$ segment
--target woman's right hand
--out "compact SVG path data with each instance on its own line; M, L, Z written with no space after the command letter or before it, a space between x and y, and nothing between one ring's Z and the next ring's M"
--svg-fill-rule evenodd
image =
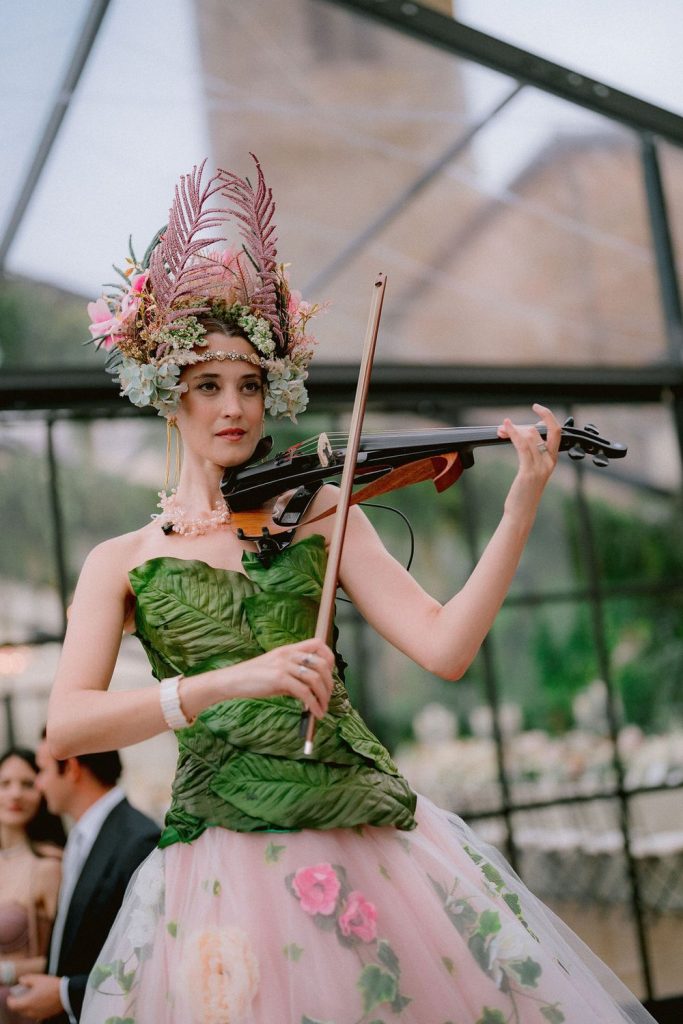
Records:
M297 698L315 718L321 719L327 710L334 683L332 672L335 662L331 649L321 640L312 638L303 641L278 647L264 654L219 671L225 675L224 699L251 699L285 695Z

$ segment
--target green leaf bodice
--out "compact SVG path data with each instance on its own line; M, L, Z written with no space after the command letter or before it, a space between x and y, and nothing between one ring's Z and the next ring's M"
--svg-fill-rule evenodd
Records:
M339 672L335 669L335 684L327 715L317 724L314 757L305 759L299 734L301 703L290 697L228 700L205 709L191 727L178 732L179 756L171 803L160 845L192 841L209 826L221 826L236 831L326 829L367 824L414 828L415 796L388 753L352 707ZM244 572L218 569L200 561L163 556L151 559L130 572L130 581L136 596L136 630L158 679L181 673L187 676L241 662L281 645L313 636L326 562L324 538L316 534L286 548L265 568L251 551L242 556Z

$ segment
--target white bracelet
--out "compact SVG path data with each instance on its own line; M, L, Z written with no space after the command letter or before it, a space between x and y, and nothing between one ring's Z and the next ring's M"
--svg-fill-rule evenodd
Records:
M162 714L169 729L174 731L191 726L194 720L189 720L184 713L180 702L179 691L179 684L183 676L179 675L161 681L159 691Z
M16 965L12 960L0 960L0 984L4 986L12 986L17 983Z

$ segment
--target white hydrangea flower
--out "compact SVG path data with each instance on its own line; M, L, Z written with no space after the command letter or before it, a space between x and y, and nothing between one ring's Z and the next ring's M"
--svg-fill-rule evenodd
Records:
M304 383L307 376L306 372L293 364L291 360L286 359L274 361L268 372L268 388L265 400L265 407L274 416L288 415L292 421L296 423L296 416L306 409L308 402L308 394Z
M181 394L188 389L185 383L178 383L181 367L167 360L161 366L154 363L140 364L129 358L124 358L115 372L118 376L122 396L128 397L132 404L142 408L150 405L156 408L161 415L169 415L176 411Z
M124 358L118 372L118 377L121 388L121 395L129 398L132 403L139 407L145 407L151 404L155 389L153 381L157 369L149 364L139 364L130 358Z

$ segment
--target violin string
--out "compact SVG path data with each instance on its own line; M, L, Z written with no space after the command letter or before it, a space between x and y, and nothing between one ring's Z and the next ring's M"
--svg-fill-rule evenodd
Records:
M408 445L412 440L417 441L421 438L429 439L438 441L439 435L452 435L454 430L459 430L471 436L467 439L476 443L495 439L492 434L497 428L492 426L468 425L459 427L425 428L410 431L400 430L386 430L362 434L362 440L371 440L378 437L405 437ZM321 435L316 435L302 441L291 447L293 456L309 456L317 453L319 448ZM348 435L345 431L324 433L333 452L342 450L348 445ZM577 435L581 432L573 429L572 433Z
M419 430L412 431L400 430L386 430L366 433L362 436L368 437L381 436L400 436L408 433L412 436L430 435L441 431L448 432L454 428L448 427L443 428L426 428ZM309 450L317 447L320 435L317 435L307 438L293 446L298 453L304 450ZM339 441L343 442L348 440L348 433L343 431L335 432L324 432L326 438L331 441Z
M460 428L447 427L437 428L425 428L409 431L397 429L365 433L362 437L369 438L380 436L403 436L408 434L412 437L429 436L441 433L450 433L453 429L474 430L492 430L492 427L465 426ZM294 447L297 454L309 454L317 451L320 435L315 435L300 442ZM335 444L342 448L348 441L348 433L341 431L335 432L324 432L326 437L330 442L334 450Z
M412 439L429 438L440 435L452 434L453 430L461 430L465 432L482 432L480 438L472 438L472 440L486 440L489 432L498 428L488 425L462 425L458 427L445 427L423 428L407 431L403 429L375 431L362 434L362 438L370 440L374 437L396 437L407 436ZM304 439L292 447L296 455L308 455L317 453L321 434ZM344 448L348 443L348 433L343 431L323 432L333 451Z
M486 432L497 429L497 426L489 425L462 425L458 427L448 427L422 428L418 430L408 430L403 429L375 431L364 433L363 436L370 438L380 436L398 436L421 437L429 437L435 434L450 434L454 431L471 432L481 431ZM331 432L324 435L329 439L338 439L346 440L348 436L345 432ZM316 444L318 437L310 439Z
M451 433L455 430L459 430L471 432L478 431L487 432L498 428L492 425L468 424L462 424L457 427L449 426L441 427L421 428L412 430L398 429L388 429L363 433L363 437L370 438L381 436L404 436L417 437ZM324 431L320 433L307 438L292 446L298 453L316 450L322 433L331 442L344 443L348 441L348 433L344 431ZM582 433L575 428L572 428L572 433Z
M385 510L392 512L399 516L405 523L409 531L410 543L409 555L405 568L409 573L413 561L415 550L415 535L411 524L407 516L400 510L395 507L375 502L362 502L357 503L362 507ZM351 604L353 603L349 598L338 596L336 600Z

